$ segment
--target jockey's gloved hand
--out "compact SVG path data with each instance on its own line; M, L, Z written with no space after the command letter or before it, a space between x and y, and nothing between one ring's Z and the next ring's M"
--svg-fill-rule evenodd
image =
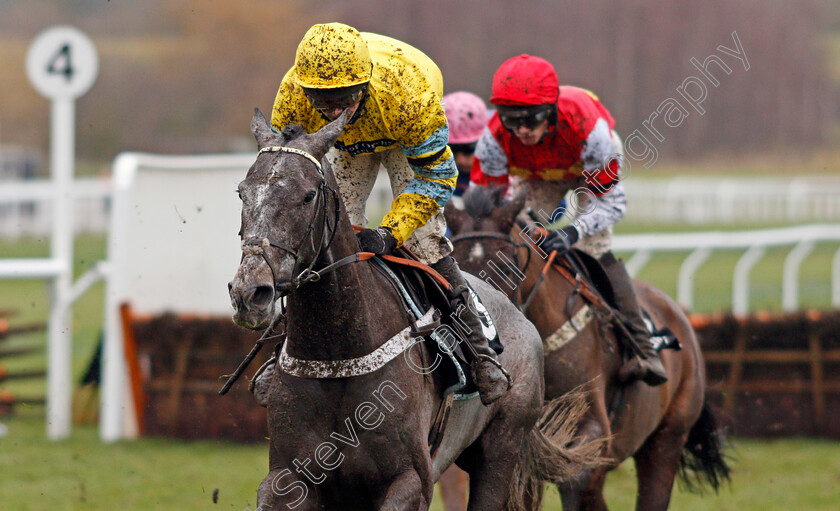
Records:
M572 245L579 240L580 236L578 231L574 226L570 225L558 230L549 230L547 236L540 244L540 248L547 253L554 251L563 252L569 250Z
M388 227L381 226L376 229L364 229L356 233L361 252L371 252L378 255L390 254L397 247L398 243Z

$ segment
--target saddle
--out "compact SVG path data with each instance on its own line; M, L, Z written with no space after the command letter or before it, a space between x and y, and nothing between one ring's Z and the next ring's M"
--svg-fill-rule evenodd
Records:
M374 259L372 263L377 270L389 279L399 292L409 320L413 322L414 318L433 308L438 311L440 323L449 327L444 330L455 335L447 335L431 336L435 327L416 330L416 335L423 337L434 355L440 355L445 362L435 371L442 371L443 389L443 398L452 393L466 395L475 393L476 389L472 380L470 366L464 354L463 342L469 342L464 339L453 319L455 312L452 308L443 285L444 279L431 268L421 263L417 259L408 249L400 248L393 255ZM468 291L482 313L480 317L490 346L498 355L504 350L492 320L486 312L474 290L471 287Z
M575 290L569 297L566 304L567 312L570 312L575 298L578 294L591 305L602 309L613 324L614 329L621 326L615 324L620 321L619 316L611 312L617 309L613 287L605 270L599 261L587 253L575 248L571 248L556 257L552 264L566 279L575 284ZM654 348L658 352L665 349L681 350L681 343L669 328L655 325L649 312L642 307L642 316L650 334L650 341Z
M434 457L443 440L454 401L477 398L478 391L472 379L472 372L464 354L462 342L470 342L462 337L453 321L454 313L443 287L445 280L431 268L419 262L408 249L402 248L395 253L402 257L388 256L374 259L373 263L397 288L405 306L408 318L412 322L425 311L436 308L437 319L444 317L442 322L455 335L436 335L433 327L422 330L415 329L416 334L422 335L434 356L439 354L444 362L435 368L442 380L442 400L434 418L428 439L430 457ZM503 347L492 319L477 294L467 283L471 297L479 310L483 333L487 338L489 346L498 354L502 353ZM432 326L441 324L436 320Z

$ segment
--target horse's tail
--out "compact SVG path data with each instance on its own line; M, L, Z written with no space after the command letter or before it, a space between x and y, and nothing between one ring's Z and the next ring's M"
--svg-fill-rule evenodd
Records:
M731 468L727 462L726 445L723 431L720 426L720 422L706 394L700 416L689 432L680 462L679 471L680 479L688 490L698 490L705 485L711 486L716 492L724 482L730 480Z
M585 393L579 388L545 404L541 410L541 415L535 426L526 439L522 449L511 481L509 497L504 511L529 511L538 509L543 495L543 481L560 482L576 477L583 471L605 462L601 456L605 441L601 440L586 442L582 442L576 436L578 423L588 410L588 404Z

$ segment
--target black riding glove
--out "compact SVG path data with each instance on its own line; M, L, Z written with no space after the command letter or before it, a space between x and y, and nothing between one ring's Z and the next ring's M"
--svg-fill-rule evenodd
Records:
M378 255L390 254L397 247L398 243L396 239L391 232L389 228L381 226L376 229L364 229L356 233L358 240L361 252L371 252Z
M579 233L575 227L570 225L558 230L549 230L547 236L540 244L540 248L547 253L557 250L559 252L563 252L569 250L572 245L579 240L580 236Z

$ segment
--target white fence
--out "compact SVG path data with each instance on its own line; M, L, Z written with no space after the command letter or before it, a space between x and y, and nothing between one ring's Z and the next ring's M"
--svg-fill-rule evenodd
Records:
M33 237L48 236L52 228L52 208L56 190L49 179L34 179L18 181L0 181L0 238L12 240L25 236ZM111 184L108 178L77 178L70 193L74 200L74 213L75 233L103 233L107 231L109 215ZM57 193L68 193L66 190Z
M840 176L809 176L790 179L776 178L750 178L678 177L667 179L649 179L631 175L624 182L627 191L629 204L626 220L654 223L721 224L756 224L840 221ZM49 233L51 224L50 207L51 189L47 180L0 182L0 238L13 239L23 236L43 236ZM110 182L106 179L87 178L77 180L73 193L76 198L75 220L76 232L105 233L108 225ZM385 174L380 174L371 198L372 212L385 211L391 199L390 188Z
M676 177L668 179L645 179L631 174L624 182L628 197L627 219L654 223L723 224L758 224L824 221L840 221L840 176L801 176L794 178L759 177L755 178L688 177Z
M694 298L693 282L696 272L711 256L714 250L733 249L745 249L744 253L738 260L734 269L732 291L733 314L742 315L749 313L750 290L749 275L751 270L765 254L768 248L779 246L793 246L784 262L782 280L782 308L789 313L799 308L799 269L805 259L814 249L817 242L826 241L840 241L840 225L807 225L787 228L731 232L701 232L673 234L645 234L616 236L613 240L613 250L618 251L631 251L633 255L627 262L628 271L634 276L645 266L655 252L689 251L678 272L677 300L689 309L693 308ZM832 257L831 280L831 302L833 307L840 308L840 248Z

